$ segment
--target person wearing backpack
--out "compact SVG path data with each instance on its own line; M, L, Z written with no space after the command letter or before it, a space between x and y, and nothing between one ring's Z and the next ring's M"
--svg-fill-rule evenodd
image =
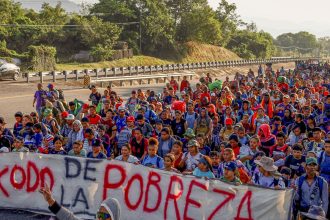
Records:
M295 203L294 210L294 216L297 216L298 212L307 212L312 205L321 206L326 214L328 209L328 184L323 177L317 175L318 162L316 158L311 157L306 159L306 167L305 165L306 174L303 175L296 179L295 184L296 189L296 193L294 199Z
M329 186L330 180L330 139L326 139L328 140L325 140L324 149L324 151L322 151L318 159L318 162L320 166L320 171L319 169L320 176L324 178L327 182ZM327 216L330 220L330 212L328 212L327 215ZM328 204L328 210L330 208ZM330 194L329 192L329 196L330 198Z
M146 156L142 159L141 163L142 165L150 167L159 169L163 169L164 167L164 162L163 158L157 155L158 145L158 140L154 138L150 138L148 142L148 152Z
M274 161L273 159L269 157L264 156L259 160L254 160L255 164L257 164L259 171L259 173L255 173L252 180L255 185L276 189L283 189L285 188L285 184L281 177L281 174L277 172L278 167L274 165Z

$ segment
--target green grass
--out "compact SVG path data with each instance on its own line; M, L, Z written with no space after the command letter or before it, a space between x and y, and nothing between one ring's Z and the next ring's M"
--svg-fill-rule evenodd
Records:
M147 56L135 56L132 58L127 58L119 60L111 61L107 61L91 63L74 63L56 64L56 70L61 71L65 70L86 69L90 69L109 68L116 67L137 66L158 65L163 65L172 63L176 63L175 61L165 60Z
M161 59L153 57L147 56L135 56L129 59L124 59L112 61L108 61L91 63L71 63L57 64L55 69L59 71L68 70L95 69L105 68L120 67L137 66L160 65L164 65L174 63L182 63L203 62L216 61L235 60L240 59L236 54L224 48L207 44L200 43L194 42L189 42L184 45L185 50L179 57L178 54L173 54L168 57L177 57L179 58L170 60L166 59Z

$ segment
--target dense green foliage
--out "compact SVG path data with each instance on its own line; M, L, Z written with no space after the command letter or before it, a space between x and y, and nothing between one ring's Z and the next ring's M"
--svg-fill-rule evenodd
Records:
M275 42L278 47L284 51L296 50L303 54L311 53L313 50L318 48L319 46L316 36L307 32L303 31L302 32L294 33L287 33L280 35L277 37Z
M108 60L112 57L113 47L117 41L124 41L128 43L129 47L134 49L135 54L143 54L176 59L176 55L184 55L185 51L184 46L186 42L193 41L225 47L234 51L242 58L264 58L272 56L275 52L274 41L271 35L262 31L258 31L255 24L247 24L242 21L236 11L236 5L223 0L219 4L217 10L213 10L208 4L208 0L101 0L97 3L88 7L80 14L69 14L58 4L55 8L45 3L39 12L24 9L12 0L0 0L0 14L2 15L1 24L11 24L7 26L0 26L0 57L15 56L23 53L27 54L30 45L44 45L56 48L58 61L67 61L70 56L81 50L89 50L95 61ZM277 45L283 47L289 47L293 45L303 48L309 47L314 48L318 45L314 36L306 32L302 32L295 34L286 34L279 36L276 40Z

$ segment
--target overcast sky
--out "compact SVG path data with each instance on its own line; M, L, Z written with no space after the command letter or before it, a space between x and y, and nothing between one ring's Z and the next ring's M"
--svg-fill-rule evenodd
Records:
M291 32L295 33L303 30L315 34L317 37L330 36L330 0L227 0L228 2L236 4L238 9L237 11L245 22L255 22L259 30L261 29L270 33L275 37L283 33ZM221 0L208 0L211 6L216 9L220 1ZM81 3L82 1L92 3L98 2L98 0L70 0L72 1Z
M330 36L330 15L329 11L330 5L330 0L226 0L232 3L236 3L238 10L238 14L242 17L244 21L249 22L253 21L256 23L258 28L271 33L275 37L282 33L292 32L296 32L304 30L314 34L318 37L326 36ZM220 1L220 0L208 0L210 4L215 9Z

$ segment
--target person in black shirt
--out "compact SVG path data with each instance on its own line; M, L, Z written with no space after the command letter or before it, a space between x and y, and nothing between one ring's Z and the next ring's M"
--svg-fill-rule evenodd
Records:
M179 110L175 111L175 118L172 120L171 125L172 130L174 135L176 135L180 137L181 138L183 138L183 136L187 128L187 124L186 120L182 118L182 114L181 111L177 111Z
M296 127L296 125L300 127L301 133L306 133L307 128L305 122L303 120L303 115L299 113L295 115L295 121L293 127Z
M293 151L291 155L287 156L285 160L284 166L290 168L292 172L291 173L291 178L294 178L295 175L300 176L304 173L304 169L303 166L306 160L305 156L302 155L303 147L301 144L294 144L292 148Z

